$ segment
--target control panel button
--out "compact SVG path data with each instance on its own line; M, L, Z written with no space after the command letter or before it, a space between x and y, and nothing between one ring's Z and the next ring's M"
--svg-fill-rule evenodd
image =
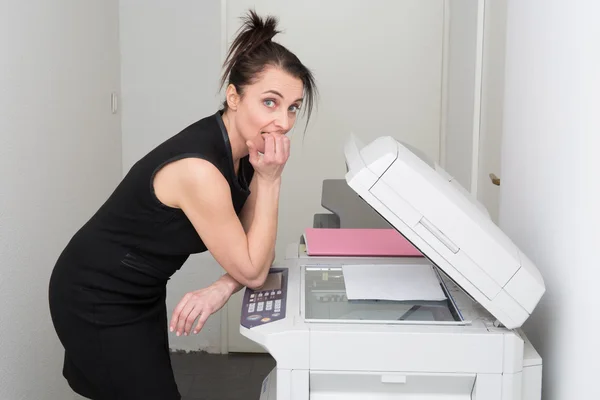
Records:
M268 311L272 310L273 305L273 301L270 300L266 302L266 310Z
M262 312L264 308L264 302L259 302L257 308L257 312Z
M250 303L248 307L248 311L249 313L253 313L255 311L255 307L256 303Z

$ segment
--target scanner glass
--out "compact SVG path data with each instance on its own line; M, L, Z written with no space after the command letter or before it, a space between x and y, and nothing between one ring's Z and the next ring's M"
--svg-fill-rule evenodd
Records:
M304 302L305 320L309 322L345 321L350 322L379 322L383 321L387 323L440 323L463 324L463 319L449 292L441 280L442 287L448 296L448 300L438 301L397 301L375 300L347 300L342 267L338 266L304 266Z

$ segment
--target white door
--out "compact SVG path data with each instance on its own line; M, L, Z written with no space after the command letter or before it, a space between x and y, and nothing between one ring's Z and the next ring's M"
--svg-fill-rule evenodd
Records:
M478 21L480 0L448 0L447 4L448 18L447 36L445 50L446 55L445 62L446 67L445 92L442 123L443 131L441 132L443 149L442 165L449 174L469 192L472 186L471 180L473 165L472 159L477 155L474 151L474 135L478 133L478 127L474 120L478 118L479 97L477 89L480 81L480 54L481 47L479 41L480 28Z
M447 2L448 18L446 57L446 92L442 123L442 165L466 190L471 192L487 209L493 221L497 222L499 189L490 178L490 174L498 175L500 170L500 155L502 124L505 26L506 22L506 0L491 1L475 0L455 0Z
M284 31L273 39L289 48L314 72L320 94L317 111L304 137L304 121L300 121L291 134L292 152L284 173L280 203L280 222L277 239L277 254L280 259L287 245L297 241L305 228L312 226L313 215L323 211L320 205L321 184L324 179L343 178L345 171L343 144L349 133L354 132L364 143L383 135L390 135L420 149L432 159L438 161L440 156L440 143L439 139L442 91L442 65L444 25L444 1L396 0L365 1L361 0L306 0L294 3L278 0L226 0L226 36L229 44L240 25L239 17L252 7L261 15L272 14L279 18L279 27ZM239 333L240 305L243 291L227 302L227 327L228 351L263 351Z
M477 196L479 200L488 210L493 221L498 224L499 198L499 183L493 182L492 177L500 179L503 108L505 36L506 32L506 6L507 0L485 2L485 16L483 64L482 73L481 126L479 142Z

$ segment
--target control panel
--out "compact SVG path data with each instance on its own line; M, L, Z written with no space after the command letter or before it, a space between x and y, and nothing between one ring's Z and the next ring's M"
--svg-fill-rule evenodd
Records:
M284 268L278 269L271 269L263 286L260 290L246 289L243 300L241 318L241 325L249 329L261 325L285 318L288 275L288 269Z

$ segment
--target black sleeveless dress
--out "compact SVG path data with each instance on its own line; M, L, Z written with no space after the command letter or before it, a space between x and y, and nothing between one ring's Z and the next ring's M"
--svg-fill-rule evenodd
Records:
M52 320L65 352L63 374L74 391L90 399L131 400L173 400L181 398L175 382L170 362L168 340L168 322L170 318L165 305L167 282L191 254L206 251L206 247L190 222L181 210L167 206L160 202L153 192L153 176L167 163L187 157L203 158L216 166L229 183L235 210L239 214L249 194L249 185L254 171L247 157L242 159L236 176L228 137L220 111L189 126L157 147L135 164L112 194L96 213L72 238L58 259L51 276L49 288L49 303Z

